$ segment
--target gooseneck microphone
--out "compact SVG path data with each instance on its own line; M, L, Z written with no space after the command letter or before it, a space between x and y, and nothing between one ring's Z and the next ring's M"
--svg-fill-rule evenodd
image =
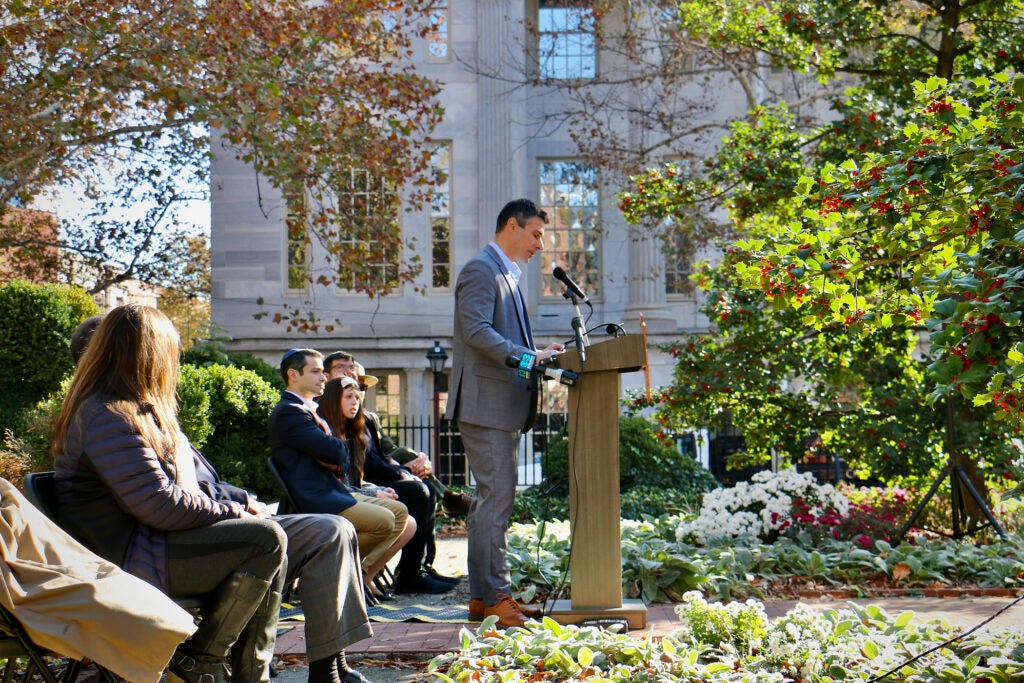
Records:
M577 285L561 267L556 266L553 270L552 274L554 278L564 284L570 293L578 299L580 303L589 303L588 299L581 288Z
M586 362L586 356L584 338L585 333L583 323L579 316L575 316L571 321L571 325L574 332L574 341L577 351L580 356L581 363Z
M521 358L511 355L506 358L505 363L508 367L519 369L519 376L525 378L532 374L543 376L550 379L555 379L560 383L569 386L574 386L579 378L579 374L568 370L547 367L536 364L536 355L527 353Z

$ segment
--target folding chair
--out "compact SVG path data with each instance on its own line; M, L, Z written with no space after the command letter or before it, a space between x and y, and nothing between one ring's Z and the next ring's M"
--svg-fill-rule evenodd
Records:
M2 673L2 682L43 680L47 683L68 683L76 681L83 668L83 662L70 659L49 651L36 645L21 625L8 610L0 607L0 660L4 661ZM121 680L105 668L95 665L100 679L106 683L117 683ZM52 664L47 662L47 658L56 659Z
M57 502L55 476L53 471L38 472L30 473L23 479L23 491L25 498L54 522L58 524L57 515ZM204 604L203 597L180 597L173 600L182 608L194 615L198 615Z
M6 609L0 608L0 659L4 660L2 683L9 683L15 679L19 661L24 661L24 670L18 679L27 681L37 674L48 683L56 683L60 680L55 672L51 670L45 659L50 653L36 646L27 635L20 625Z
M270 472L277 483L282 493L282 497L278 504L278 514L299 514L301 511L293 498L287 485L275 463L272 458L268 458L267 461Z

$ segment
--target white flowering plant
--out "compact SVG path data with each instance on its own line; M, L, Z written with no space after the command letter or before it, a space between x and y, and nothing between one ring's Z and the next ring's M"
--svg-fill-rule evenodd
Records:
M683 595L683 601L674 608L682 623L682 627L673 636L696 646L707 646L725 653L749 658L760 647L770 625L763 603L752 599L745 602L708 602L699 591L690 591Z
M750 541L770 543L782 535L793 536L802 532L837 537L838 526L849 509L849 500L830 484L818 485L810 473L799 473L794 469L785 469L778 472L765 471L756 473L749 482L741 482L730 488L721 488L704 494L700 514L695 520L684 522L677 529L677 540L705 545L720 540L745 539Z

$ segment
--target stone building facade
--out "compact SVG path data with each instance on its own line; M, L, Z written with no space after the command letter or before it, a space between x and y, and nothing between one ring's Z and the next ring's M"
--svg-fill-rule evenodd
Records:
M694 255L683 251L667 254L659 242L635 239L617 208L616 187L604 186L599 171L579 159L569 130L544 124L545 114L566 106L556 90L515 86L521 69L549 68L554 79L565 69L584 79L590 70L627 69L580 31L562 4L537 0L440 0L435 7L436 34L417 46L418 69L445 84L440 98L447 115L432 137L437 147L435 158L449 177L433 206L401 216L402 237L418 246L400 258L420 257L425 265L418 280L397 294L373 299L337 288L300 283L295 268L317 268L316 245L298 261L288 242L289 203L268 183L213 140L212 182L212 311L214 322L230 336L229 348L252 352L274 363L289 347L310 346L326 353L344 348L381 379L370 399L378 410L390 415L426 416L432 411L432 377L425 354L437 339L450 354L454 284L459 268L491 239L499 210L510 198L531 197L556 218L548 228L550 244L527 265L522 285L539 345L571 339L574 310L550 275L553 265L561 266L585 288L593 304L591 343L607 339L606 324L619 324L628 334L642 334L641 319L645 320L649 351L649 382L654 387L670 382L673 362L656 348L683 332L706 330L707 321L698 313L696 295L683 286ZM344 324L333 331L300 336L258 313L310 301L321 319L340 318ZM566 36L531 37L527 24L543 28L552 21L571 28ZM622 375L623 389L643 389L647 380L643 371ZM613 124L627 140L634 134L627 116ZM742 97L722 100L735 111L743 111ZM548 399L552 411L561 408L557 390ZM539 61L537 51L547 51L552 60Z

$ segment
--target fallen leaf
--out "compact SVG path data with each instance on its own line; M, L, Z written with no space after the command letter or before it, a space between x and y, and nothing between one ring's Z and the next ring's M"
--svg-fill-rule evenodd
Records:
M900 562L893 567L892 574L893 581L899 582L911 575L912 571L910 566L906 563Z

